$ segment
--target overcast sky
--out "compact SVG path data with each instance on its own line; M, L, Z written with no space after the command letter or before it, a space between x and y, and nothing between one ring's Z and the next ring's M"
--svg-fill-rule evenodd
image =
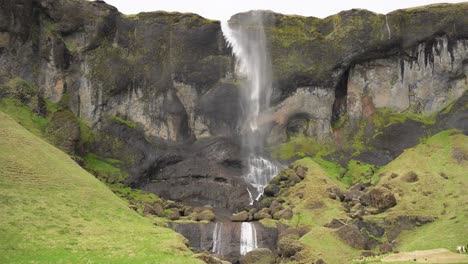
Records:
M227 20L233 14L255 9L270 10L285 14L297 14L307 16L313 16L322 18L342 11L354 8L364 8L375 12L384 14L397 9L425 5L433 3L448 2L452 3L465 1L449 0L441 0L437 1L429 0L324 0L320 1L316 0L104 0L108 3L118 8L122 13L129 14L135 14L144 11L151 11L162 10L169 11L190 12L198 14L208 19Z

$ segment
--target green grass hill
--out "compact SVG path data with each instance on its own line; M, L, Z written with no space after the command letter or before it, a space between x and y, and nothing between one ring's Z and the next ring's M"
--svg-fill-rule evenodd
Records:
M0 263L200 263L188 249L182 236L169 229L155 226L149 221L127 207L124 201L115 196L106 186L74 162L69 156L28 131L4 113L0 113Z

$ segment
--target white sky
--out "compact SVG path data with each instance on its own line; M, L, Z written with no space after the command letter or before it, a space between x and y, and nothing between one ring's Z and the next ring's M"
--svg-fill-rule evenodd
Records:
M208 19L227 20L232 15L237 13L256 9L265 10L271 10L279 13L288 14L295 14L323 18L330 15L335 14L343 10L348 10L354 8L361 8L370 10L377 13L385 14L397 9L405 8L443 2L453 3L458 2L465 2L462 0L371 0L325 0L320 1L316 0L104 0L108 3L118 8L120 12L127 14L134 14L145 11L155 11L160 10L169 11L190 12L198 14Z

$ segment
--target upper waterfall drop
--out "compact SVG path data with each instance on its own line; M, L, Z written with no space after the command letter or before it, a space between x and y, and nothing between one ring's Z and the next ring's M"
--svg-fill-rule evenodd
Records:
M238 127L243 140L243 149L247 159L248 171L244 172L244 178L253 188L253 190L248 189L251 204L262 196L264 188L279 171L277 165L269 159L264 157L263 152L265 136L268 131L268 127L270 100L272 92L272 66L268 50L267 39L264 30L264 12L260 11L252 11L247 13L241 14L241 18L231 18L230 22L225 21L221 23L222 30L228 45L231 47L236 59L236 72L241 79L242 99L241 103L243 111L241 121Z

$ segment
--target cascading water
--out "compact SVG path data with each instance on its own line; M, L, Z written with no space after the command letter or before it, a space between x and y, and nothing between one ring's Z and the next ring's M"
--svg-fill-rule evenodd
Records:
M272 68L270 58L268 54L267 43L263 26L264 18L264 12L260 11L253 11L242 14L240 18L232 18L230 23L223 21L222 26L223 33L237 60L236 67L236 71L242 79L242 91L243 99L242 104L244 111L243 123L239 125L242 136L244 153L247 157L248 170L244 175L245 181L250 184L252 188L248 190L250 197L250 204L259 199L262 195L265 187L278 172L278 167L271 161L262 155L266 130L265 126L269 120L268 115L268 111L272 89Z
M216 254L221 255L223 254L222 240L223 232L223 223L221 222L217 222L215 225L213 233L213 243L212 252Z
M228 22L222 22L222 31L237 60L236 71L241 80L243 118L239 128L243 141L243 151L247 158L248 171L244 173L244 180L252 186L248 190L251 205L263 195L264 188L278 172L278 167L263 155L264 142L268 127L270 98L272 93L272 66L268 53L266 37L264 30L264 12L258 11L252 11L233 18ZM240 252L243 255L257 247L257 236L254 223L241 223Z
M252 223L243 222L241 225L240 249L240 255L244 255L256 248L257 248L257 237L255 225Z

